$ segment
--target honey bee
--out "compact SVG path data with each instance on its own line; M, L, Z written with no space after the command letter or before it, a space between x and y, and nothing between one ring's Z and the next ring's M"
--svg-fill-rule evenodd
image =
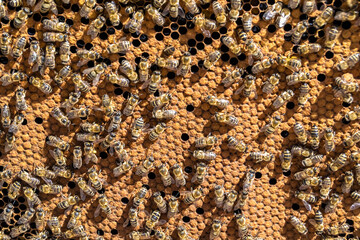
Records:
M306 0L303 4L302 11L303 13L308 14L312 13L316 8L316 0Z
M47 224L51 231L54 236L58 236L58 238L61 234L61 228L59 220L57 217L51 217L47 222Z
M321 199L325 200L329 196L330 190L331 192L332 180L329 178L331 177L327 177L322 181L320 191L320 195Z
M357 152L352 152L350 158L350 159L356 163L360 163L360 152L356 151Z
M3 32L0 38L0 50L3 55L9 55L12 49L11 46L11 35L9 33L5 32ZM1 8L1 4L0 7ZM0 10L1 12L1 9Z
M120 86L121 87L129 87L129 83L130 83L129 79L128 79L125 77L116 73L110 73L106 75L108 80L113 84L116 84Z
M314 165L321 161L323 159L324 155L323 155L317 154L319 155L313 155L309 157L306 158L301 162L304 167L309 167Z
M339 225L332 226L327 228L326 230L325 228L325 232L330 235L335 236L342 234L346 234L349 230L350 226L346 223L344 223L339 226Z
M317 210L315 213L314 219L310 219L309 221L314 227L317 235L322 235L324 233L324 229L323 216L320 210Z
M11 238L15 238L24 233L28 231L29 231L30 227L29 223L25 223L27 224L17 225L19 226L13 226L11 231L10 234Z
M103 131L104 131L104 126L100 125L96 123L95 123L83 122L85 123L81 123L80 126L82 130L88 133L99 133Z
M298 218L294 216L290 216L290 222L293 226L299 233L303 235L307 235L308 231L308 230L305 224L298 219Z
M150 234L151 232L149 231L145 232L133 231L128 235L129 237L129 239L134 240L148 239L150 238Z
M80 146L75 146L73 150L73 167L76 169L80 169L82 165L82 151Z
M324 135L325 141L324 148L325 146L325 151L328 153L332 151L334 151L335 147L335 132L331 129L333 128L326 128L325 131Z
M171 176L169 172L168 167L166 164L162 164L157 168L159 168L159 172L161 177L161 179L165 187L170 186L174 181L174 180Z
M67 117L60 109L59 107L54 107L52 111L51 110L51 115L62 125L66 127L69 127L71 123L71 122Z
M294 72L298 72L302 64L300 59L294 56L285 56L279 55L279 56L275 58L275 59L278 64L287 68Z
M250 154L250 158L256 161L255 163L258 163L263 161L268 162L273 160L274 159L274 155L272 153L264 152L251 152Z
M105 3L105 9L107 12L110 20L113 26L118 26L120 24L120 20L121 14L119 12L118 8L115 3L114 1L110 1Z
M156 59L156 65L157 65L162 68L167 68L165 69L176 71L179 66L179 60L171 58L167 58L167 59L160 57Z
M168 218L172 218L174 215L178 213L179 202L176 197L172 196L171 196L169 200L168 207L169 205L167 216Z
M250 31L252 27L252 23L253 17L249 12L245 12L242 17L242 20L244 32L250 32Z
M10 184L8 188L8 195L9 199L14 200L20 193L21 187L21 183L18 181L17 181L10 183Z
M53 19L44 19L42 23L43 23L43 28L46 30L60 32L68 32L69 28L69 25L63 22L61 22L55 17L51 18Z
M145 125L144 121L142 117L135 119L134 123L133 124L132 131L131 129L132 140L136 141L140 136L142 131L145 127Z
M88 170L89 181L94 188L99 191L100 190L103 188L103 184L104 180L100 178L96 170L95 165ZM100 169L99 174L101 171Z
M280 108L282 106L287 102L294 96L294 92L291 90L289 89L283 92L277 97L273 103L273 107L276 109Z
M354 182L354 176L352 172L353 171L347 171L345 172L344 181L341 187L343 193L349 193Z
M229 105L229 101L225 99L220 99L215 96L211 95L207 95L209 96L205 97L205 101L211 105L211 106L215 106L221 109L224 109L225 108Z
M261 130L267 136L268 136L274 133L275 131L280 125L282 121L281 117L278 115L277 115L271 119L269 123L264 126Z
M302 181L302 185L299 188L301 191L306 190L310 187L316 187L322 184L322 180L321 177L309 177L311 178L307 178Z
M157 124L155 127L150 130L149 136L149 140L152 141L156 141L161 133L163 133L166 129L166 124L162 122L162 123Z
M238 228L239 233L238 236L243 239L247 235L249 230L248 228L248 224L244 215L242 214L235 214L235 221Z
M245 48L247 52L251 54L251 58L253 58L259 60L263 58L264 57L260 47L252 40L254 39L248 38L250 39L246 39L244 45L245 43Z
M107 198L104 194L100 194L98 198L99 204L97 208L94 213L95 218L96 217L99 216L100 212L100 210L102 211L108 216L110 215L112 211Z
M191 68L191 65L192 61L191 56L189 52L185 52L182 57L181 60L181 62L178 69L177 70L177 75L179 75L184 76L188 74Z
M130 98L129 98L125 107L123 111L123 113L125 116L129 116L133 114L135 108L139 103L139 96L135 94L131 94Z
M150 94L154 94L158 89L160 84L161 84L162 79L161 78L161 72L156 70L156 71L153 72L151 76L141 87L141 89L144 89L149 86L148 91Z
M210 236L210 240L213 240L219 237L220 237L221 228L222 226L222 222L220 220L216 219L214 219L211 228Z
M200 29L203 34L207 37L211 37L210 29L212 31L216 29L217 27L216 21L214 20L207 19L203 14L198 14L200 15L196 15L193 19L194 23L196 27L196 28Z
M243 95L246 97L250 97L250 96L253 91L255 95L254 99L255 98L256 100L257 96L255 82L255 77L251 75L247 75L245 78L243 85L238 89L236 90L234 94L240 94L241 91L243 91Z
M147 59L143 57L140 60L138 67L139 65L139 80L143 82L148 81L149 77L149 67L150 67Z
M268 58L257 62L252 66L252 70L251 70L253 74L257 74L260 73L269 68L273 65L274 61L272 58Z
M114 141L114 142L110 148L109 151L110 155L114 155L112 154L116 153L116 155L119 159L121 161L125 160L129 158L127 151L125 149L125 144L123 142L119 141Z
M70 48L70 43L67 41L65 41L60 44L60 46L59 53L61 61L61 64L66 65L70 65L71 61L70 56L71 55Z
M322 27L329 22L335 11L334 10L332 7L326 7L316 18L313 24L314 27L318 29Z
M8 105L9 104L4 104L4 105L1 110L1 121L3 128L9 128L11 124L11 120L10 109Z
M14 212L14 207L12 203L8 203L5 207L6 208L2 210L4 211L0 214L0 220L5 221L9 226L11 223L11 222Z
M163 12L162 13L163 16L165 16L169 13L170 13L170 17L175 18L177 18L180 14L180 17L185 18L185 14L183 9L182 9L180 5L179 0L170 0L167 6L165 7ZM155 1L154 4L155 6Z
M163 26L165 24L165 20L164 18L156 8L150 4L148 4L145 8L146 11L149 15L154 23L159 26Z
M282 8L280 12L278 17L276 19L275 24L276 22L276 27L279 28L283 28L286 24L291 15L291 13L289 9L287 8Z
M135 174L141 176L146 176L149 172L151 170L154 168L154 160L153 156L149 156L144 160L140 166L138 166L136 171Z
M88 19L91 12L94 8L96 5L96 1L94 0L86 0L82 6L80 10L80 16Z
M6 7L2 0L0 2L0 18L3 18L8 19L8 12ZM5 237L7 236L5 235L4 235ZM7 240L6 238L5 240Z
M66 209L64 214L67 215L74 205L78 203L79 199L80 198L76 195L72 196L71 195L67 198L64 197L65 199L57 204L57 207L61 209Z
M138 80L138 75L135 70L134 66L127 60L122 60L119 68L122 73L126 75L131 82L136 83L137 83L139 79Z
M32 189L28 187L23 187L25 198L26 196L29 207L34 207L32 206L37 205L41 204L41 200L40 199L36 194L33 189Z
M301 200L302 200L303 203L305 207L308 211L311 211L312 208L310 204L308 203L315 203L317 200L316 196L310 193L308 193L301 191L296 191L295 193L295 197Z
M306 144L307 140L307 135L305 129L301 123L300 122L296 122L294 126L294 132L297 137L297 140L302 144Z
M195 16L196 15L200 13L200 11L195 1L196 0L183 0L183 2L188 11Z
M70 169L56 165L53 165L52 169L53 169L57 176L62 177L68 179L72 177L73 175L73 174L70 170Z
M62 187L63 189L62 185L45 184L44 185L40 185L39 188L40 191L46 194L58 194L62 192Z
M305 72L302 71L298 72L294 72L293 74L286 76L287 85L291 86L296 84L305 82L305 81L309 80L310 76L310 74L309 72Z
M83 202L86 198L86 195L88 195L92 197L95 196L96 192L92 187L87 184L85 180L81 177L79 177L74 181L76 181L80 189L80 197Z
M294 179L297 180L303 180L307 178L313 177L317 174L318 170L318 168L316 167L311 167L307 168L301 171L295 173L294 175Z
M41 166L37 165L34 169L34 174L37 176L42 178L46 183L51 184L51 179L54 179L56 176L55 172L54 172L50 170L46 167Z
M63 42L67 40L68 37L67 34L54 32L44 32L43 35L43 41L47 43Z
M331 172L335 172L339 170L341 168L348 164L347 157L348 156L344 153L341 153L339 156L328 165L328 171Z
M343 21L351 21L355 20L359 13L358 11L352 10L350 11L339 11L335 13L334 20Z
M203 160L208 161L215 160L217 155L213 151L209 150L208 151L200 150L195 150L193 153L193 157L198 160Z
M242 141L238 140L234 137L230 136L229 135L227 139L228 141L228 147L231 149L233 149L241 153L243 153L247 151L248 149L247 145Z
M158 109L169 104L170 100L172 99L172 95L169 93L165 93L163 94L162 94L158 97L150 102L150 105L154 107L154 109Z
M52 91L52 87L47 83L43 80L40 79L36 77L31 76L28 81L29 81L29 83L33 85L33 86L37 88L45 94L50 94Z
M27 21L29 15L32 14L31 10L27 7L23 7L19 12L18 10L14 18L13 22L13 26L18 29L22 27Z
M179 164L176 164L172 166L173 170L174 177L175 179L175 183L177 187L184 186L186 185L186 180L187 176L185 176L185 175Z
M26 92L25 91L22 87L18 87L15 94L16 98L16 110L19 111L26 111L28 105L26 104L25 97ZM24 119L24 115L21 113L15 116L19 116L15 119L18 121L13 121L17 123L17 125L21 123L19 121ZM10 127L11 129L11 126ZM10 132L10 129L9 130Z
M247 198L248 198L248 191L246 191L242 190L242 192L241 190L238 197L238 201L234 207L234 210L242 209L245 206Z
M108 94L104 94L102 98L102 106L104 113L105 111L105 116L110 117L112 117L114 115L115 111L115 105L111 98L110 98Z
M226 200L224 202L223 207L224 211L229 212L231 212L235 203L236 200L238 196L238 193L234 190L232 190L226 194Z
M316 43L309 43L311 44L307 44L299 45L297 49L297 53L301 55L304 55L312 53L316 53L320 51L321 49L321 45Z
M178 236L180 240L195 240L189 236L187 229L183 226L178 226L177 228Z
M300 0L290 0L288 4L288 7L291 9L295 9L299 6L300 2Z
M325 213L327 213L334 212L337 206L340 202L341 201L339 195L335 193L332 193L329 198L329 201L325 208Z
M238 125L239 123L239 121L235 116L229 115L226 113L224 113L216 112L214 117L216 121L221 122L219 123L224 123L228 125L233 127Z
M208 55L208 57L204 60L203 67L207 70L208 70L220 59L221 55L220 51L216 50L212 52Z
M158 109L160 110L153 110L152 116L154 117L152 118L161 119L170 119L174 118L177 114L178 113L174 110L162 110Z
M114 42L108 46L107 51L107 52L112 54L117 53L125 53L129 50L131 45L130 41L127 41L126 38L121 38L119 42L115 42L115 38L114 37ZM100 55L96 58L96 59L100 57ZM93 51L88 51L91 52L95 52ZM84 49L83 51L85 51Z
M67 159L65 158L63 152L58 148L53 149L55 150L49 150L51 156L55 159L56 163L56 165L61 166L65 166L66 164Z
M241 51L241 48L240 47L234 39L235 38L233 38L229 36L223 36L221 39L222 43L230 49L230 51L236 55L240 55Z
M100 15L93 21L92 21L88 29L86 34L91 36L91 39L93 39L97 37L100 32L100 30L104 25L106 22L106 18L104 16Z
M154 234L156 238L156 239L161 240L172 240L172 237L168 236L167 234L160 230L155 230L155 234Z
M355 210L360 207L360 193L357 191L353 191L350 196L351 196L356 202L351 205L350 208L351 211Z
M136 208L132 207L129 210L128 218L125 221L123 225L123 227L125 227L129 225L130 222L130 225L134 228L138 227L139 225L138 214L138 210Z
M290 169L292 164L292 156L291 152L287 149L285 149L282 153L280 157L281 161L281 165L283 172L287 172L291 170Z
M2 86L7 86L13 83L22 81L26 80L27 76L25 73L21 72L13 72L15 73L7 74L9 73L4 73L0 80L2 82Z
M164 57L169 57L173 55L176 49L171 45L167 46L166 46L162 52L162 55L166 56Z
M195 182L198 184L202 184L203 183L205 178L207 174L207 165L205 163L199 162L201 163L198 163L196 168L196 172L191 181L192 183Z
M8 169L5 168L4 170L0 172L0 186L3 186L3 183L6 181L10 180L10 179L12 176L12 171Z
M313 124L311 128L309 133L310 139L309 139L311 147L315 150L319 148L320 140L319 132L318 128L316 124Z
M312 98L310 96L310 86L306 83L302 83L300 87L300 93L298 97L298 103L300 107L304 107L306 104L308 100L308 99Z
M17 222L18 225L29 223L29 222L33 217L35 214L35 209L31 208L29 208L29 209L25 211L25 213L21 216Z
M155 192L153 195L155 204L156 204L158 208L161 213L166 213L167 211L167 206L166 202L163 197L162 197L160 192Z
M83 225L80 225L76 226L72 229L68 230L65 233L64 231L63 237L68 239L76 237L87 237L87 234Z
M349 93L357 92L359 89L359 84L355 82L351 82L346 80L342 77L338 77L334 79L335 83L338 87L346 92L351 92Z
M122 115L120 111L117 111L113 114L112 119L107 130L109 132L111 132L115 130L119 129L121 121L121 115Z
M148 188L146 186L142 186L139 190L135 195L133 199L133 207L137 208L143 203L148 192Z
M58 73L56 74L54 78L54 82L59 86L61 86L66 78L70 76L71 71L71 67L69 66L64 66L64 67L60 69ZM75 88L77 88L76 86Z
M5 153L6 153L16 148L16 146L17 146L15 142L16 140L14 133L8 132L7 134L6 132L5 139L5 149L4 147Z
M60 104L61 109L62 108L65 108L67 113L80 99L81 95L81 93L80 92L71 92L68 99L64 99L66 100Z
M325 34L325 38L324 47L327 48L332 49L335 44L337 39L340 35L341 34L341 30L337 29L339 28L333 25L327 28Z
M67 142L58 137L50 135L46 139L46 143L50 146L56 147L64 151L68 151L70 147L70 144Z
M106 64L102 62L103 63L98 64L94 67L85 69L83 72L85 74L87 74L87 79L91 81L93 86L97 86L99 82L101 74L103 74L107 66Z
M210 133L208 137L201 137L196 139L195 142L195 147L198 148L210 147L214 146L217 142L218 141L217 137L213 136L212 137Z
M251 169L246 173L245 179L243 185L243 191L247 191L248 192L252 186L254 178L255 178L255 171Z
M141 28L144 18L144 12L142 9L135 12L132 17L125 26L125 29L128 29L130 33L140 33Z
M339 71L344 71L348 69L352 69L360 60L360 53L355 53L340 61L339 63L335 64L334 68Z
M17 59L18 58L21 56L22 56L24 50L27 42L27 39L25 37L19 36L15 41L15 42L12 48L12 54L13 58Z
M220 185L216 185L214 188L215 202L217 208L222 208L224 203L225 196L225 192L224 187Z
M58 12L55 1L53 0L42 0L36 5L35 6L33 10L35 12L40 11L40 13L46 13L51 10L55 15L58 15Z
M283 3L281 2L276 2L276 3L271 6L271 7L266 10L262 18L263 20L268 21L272 20L275 16L281 12L283 5ZM294 4L293 3L294 1L290 1L288 5L290 7L288 8L295 9L293 8ZM295 3L297 1L299 0L295 0Z
M189 204L191 204L200 199L204 194L203 190L201 187L196 189L190 189L192 190L186 193L188 194L186 194L184 199L184 203Z
M263 92L268 94L272 93L272 92L277 85L279 84L280 76L278 73L274 73L276 74L271 75L269 79L265 82L263 87L262 90Z
M34 188L36 188L36 186L40 184L40 180L32 176L31 174L24 170L21 170L18 174L18 176L21 180L25 182L29 185Z
M240 80L242 75L244 74L244 70L241 68L236 67L232 72L230 69L227 70L226 75L224 79L222 79L221 83L224 84L224 87L229 87L235 82Z

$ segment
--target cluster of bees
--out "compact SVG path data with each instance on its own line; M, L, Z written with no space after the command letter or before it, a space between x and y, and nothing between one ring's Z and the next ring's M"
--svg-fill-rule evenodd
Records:
M172 46L167 46L153 64L157 66L152 72L150 60L142 56L137 66L123 57L117 71L112 71L106 62L101 62L80 72L73 71L69 39L70 26L57 18L57 4L52 0L8 0L9 7L19 8L11 22L13 28L20 29L27 24L28 18L36 12L45 14L51 11L54 15L42 21L42 40L46 48L40 48L40 40L21 35L14 39L8 32L2 31L0 39L0 52L20 62L28 44L29 55L27 60L33 74L29 76L19 71L3 72L0 81L4 86L27 81L45 95L54 92L50 82L46 80L50 71L55 73L53 80L60 89L67 82L72 82L76 88L61 104L51 110L51 115L62 126L71 128L73 119L85 119L94 111L100 111L110 120L108 124L85 121L79 124L81 131L76 133L76 141L84 144L72 147L72 169L79 169L85 164L95 164L87 170L86 177L75 177L67 163L66 153L71 151L71 145L59 136L49 135L45 143L51 147L50 154L55 160L54 166L38 166L31 172L23 170L15 174L8 168L0 173L0 180L4 182L17 177L8 187L8 198L13 201L23 192L29 207L8 234L0 230L0 239L17 238L30 229L30 223L34 217L38 234L29 239L70 238L91 239L81 223L82 209L77 205L88 197L97 197L98 205L94 213L95 218L102 212L107 216L112 213L112 207L104 192L106 183L100 176L101 171L98 167L97 149L106 150L117 159L117 165L113 170L114 177L118 177L130 171L135 167L125 148L125 143L119 140L116 133L124 116L132 116L140 101L138 94L131 94L121 112L108 94L103 94L100 106L91 108L78 104L82 97L90 91L91 87L97 87L102 79L125 88L141 83L140 89L152 94L161 89L162 77L160 69L166 69L181 77L189 76L192 64L191 54L185 51L179 60L172 57L176 49ZM303 35L311 25L319 30L332 21L358 21L358 1L346 0L347 9L336 11L331 7L324 4L314 21L303 20L297 23L291 33L291 41L298 46L295 51L287 55L264 56L260 46L249 35L252 28L253 16L247 12L242 13L242 0L231 0L229 10L217 1L200 0L201 5L211 4L215 19L211 19L200 11L198 4L193 0L182 0L185 9L192 15L196 30L211 38L211 33L229 22L241 20L242 26L236 29L235 36L227 35L221 36L221 41L234 56L246 53L251 70L245 70L238 67L227 71L221 83L228 89L235 83L241 83L233 94L257 98L255 81L260 74L276 65L289 69L292 73L285 78L288 87L300 84L298 100L299 106L304 107L310 98L310 74L302 69L301 56L318 52L323 48L332 49L341 33L340 28L334 24L326 27L325 39L322 43L300 44ZM321 200L326 201L325 214L333 212L341 200L340 194L331 191L332 183L330 176L319 176L319 164L326 156L315 153L320 145L320 139L324 136L324 147L327 154L335 150L335 132L329 127L320 132L314 123L308 133L298 121L294 126L294 131L300 144L284 150L281 156L281 166L284 172L290 171L293 158L299 156L304 158L301 162L305 169L294 174L294 179L302 183L295 194L309 211L318 199L311 189L318 188ZM167 201L160 192L152 193L152 199L158 208L151 212L142 227L139 218L139 208L151 194L149 186L145 185L134 194L124 227L131 226L134 230L127 236L134 240L152 238L167 240L172 239L167 231L157 227L167 222L160 217L166 213L168 219L173 218L179 211L179 197L171 196ZM140 33L146 14L157 26L164 26L168 15L172 18L186 17L179 0L156 0L139 9L136 0L119 0L129 17L124 26L124 33ZM242 189L238 192L234 190L226 191L223 186L215 185L213 189L216 207L234 215L240 239L261 239L251 236L248 221L242 211L252 187L255 176L255 170L249 170L246 174ZM155 142L167 127L165 122L177 116L177 111L166 108L174 97L168 91L148 101L153 109L152 117L160 121L151 129L142 117L134 119L131 130L131 139L136 142L145 132L149 141ZM199 185L184 193L184 204L191 204L202 198L205 194L201 186L205 180L209 162L217 158L216 152L208 150L220 141L215 135L195 139L195 149L192 156L197 160L196 172L190 182ZM92 20L86 32L93 39L97 38L108 19L114 27L122 24L119 8L115 0L99 4L93 0L85 0L79 13L82 18L88 18L92 12L98 15ZM5 136L5 153L16 149L15 136L19 130L28 106L25 99L26 90L19 85L15 90L16 113L12 122L8 104L3 105L1 111L1 124L6 131ZM65 215L71 216L64 232L58 218L54 216L47 218L47 213L41 206L41 200L35 189L45 194L62 194L63 186L54 182L56 178L74 179L79 188L79 195L70 195L58 203L57 208L65 210ZM355 163L355 177L353 171L346 171L341 189L344 194L349 194L354 201L349 210L360 208L360 192L352 189L355 178L360 184L360 152L352 152L350 158L343 152L327 166L330 175L348 164ZM187 177L179 163L170 167L165 163L155 166L153 156L148 156L135 170L135 175L144 176L157 167L165 188L174 184L179 188L186 185ZM274 22L277 28L282 28L288 23L292 10L300 7L300 0L290 0L287 5L279 1L268 7L261 19L265 21ZM334 96L349 104L353 102L353 94L359 92L359 86L355 77L344 75L334 79ZM323 239L342 239L339 235L347 233L350 227L347 223L324 228L322 211L317 210L313 219L308 220ZM125 37L111 43L104 51L108 54L124 54L131 50L131 42ZM91 50L77 50L78 68L100 58L102 53ZM335 64L334 70L346 71L355 67L360 60L360 53L355 53ZM263 83L262 93L272 94L281 81L280 73L274 73ZM286 89L277 96L272 105L275 110L281 108L295 96L294 90ZM220 50L213 50L198 65L210 71L222 56ZM234 127L239 124L239 120L225 110L214 114L215 121ZM282 116L276 115L260 130L267 136L273 134L282 122ZM228 147L241 154L247 152L248 145L232 136L227 136ZM230 104L229 100L209 94L203 101L222 110ZM262 152L249 152L250 159L256 162L269 162L275 159L274 153ZM0 215L0 219L9 225L14 213L14 205L9 201ZM218 239L224 223L219 219L213 219L209 239ZM288 219L299 233L306 235L308 230L305 224L294 215ZM345 148L350 148L360 141L360 131L356 131L342 142ZM304 0L301 11L309 15L317 9L315 0ZM348 121L354 121L360 118L360 107L355 107L343 117ZM178 225L177 233L178 239L192 239L184 225ZM0 18L8 18L9 14L4 2L0 0ZM56 72L56 54L64 67ZM64 4L70 4L69 0L63 0ZM303 145L310 144L311 150Z

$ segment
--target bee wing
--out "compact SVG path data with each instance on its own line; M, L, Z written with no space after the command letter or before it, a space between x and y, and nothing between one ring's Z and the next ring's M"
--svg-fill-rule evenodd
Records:
M100 75L102 74L97 74L97 75L94 79L92 84L93 86L97 86L99 82L100 78Z
M96 209L94 213L94 217L98 217L100 214L101 207L100 204L99 204Z
M304 191L302 190L306 190L310 187L308 185L304 185L304 184L300 186L299 189L299 190Z
M58 12L57 7L55 3L56 2L52 2L52 4L50 10L56 15L58 15Z
M244 89L245 85L243 84L241 87L236 90L234 94L236 95L240 94L243 89Z
M197 179L197 174L196 174L192 177L191 182L192 183L194 183Z
M82 201L85 201L86 197L86 195L82 189L80 189L80 197Z
M149 84L151 80L150 78L144 82L140 87L141 90L142 88L142 90L148 87Z
M179 17L185 18L185 13L181 6L179 5L178 10L178 14L181 16Z
M210 31L203 28L201 28L201 30L205 36L209 38L210 36L211 38L211 34Z
M81 59L77 64L78 67L80 67L87 63L89 60L87 59Z
M169 12L170 6L170 2L164 9L162 13L160 14L165 17Z
M302 201L305 207L308 211L311 211L312 208L310 204L304 200Z
M45 182L50 185L53 185L53 182L49 179L45 177L41 177L44 181Z
M71 206L67 208L64 212L64 213L67 217L70 213L73 206Z
M44 0L41 0L38 4L37 3L33 9L33 12L36 12L40 10L42 3L43 5Z
M360 202L356 202L352 204L350 208L351 211L358 209L360 206Z
M160 226L165 224L167 221L163 219L159 220L159 221L156 225Z
M83 71L83 74L88 74L93 70L96 68L94 67L90 68L88 68Z
M253 65L254 61L253 57L252 56L251 54L248 59L248 63L251 67Z
M14 142L12 145L5 144L5 148L4 149L6 153L12 150L13 149L17 148L17 146Z
M130 220L128 217L123 224L123 227L125 227L129 226L129 222Z

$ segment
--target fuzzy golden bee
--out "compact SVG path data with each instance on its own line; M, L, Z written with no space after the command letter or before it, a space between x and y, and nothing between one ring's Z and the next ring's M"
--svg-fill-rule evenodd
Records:
M274 159L274 155L272 153L264 152L251 152L250 154L250 158L256 161L256 163L258 163L263 161L268 162L273 160Z
M294 92L291 90L289 89L285 91L281 93L280 93L273 103L273 107L276 109L280 108L282 106L289 101L290 101L290 99L294 96Z
M274 133L275 131L280 125L282 121L281 117L278 115L274 117L273 117L268 124L265 125L261 130L262 133L263 131L265 135L268 136Z
M303 235L307 235L308 231L308 230L305 224L298 219L298 218L294 216L290 216L290 222L293 226L299 233Z

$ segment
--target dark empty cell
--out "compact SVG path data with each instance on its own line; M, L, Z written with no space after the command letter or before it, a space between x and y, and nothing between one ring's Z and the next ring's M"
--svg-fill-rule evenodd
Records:
M150 188L150 186L146 184L143 184L142 187L145 187L148 191Z
M127 91L123 93L123 97L126 99L128 99L130 97L131 93Z
M165 36L169 36L171 34L171 30L169 28L165 28L163 29L163 33Z
M1 225L3 228L7 228L8 226L9 225L5 222L2 222Z
M340 0L335 0L333 5L337 8L340 8L342 4L342 1Z
M301 38L302 40L306 40L308 37L308 33L304 32L306 33L303 33Z
M188 112L192 112L194 110L194 106L190 104L188 105L187 105L186 109Z
M106 29L106 25L103 25L100 29L100 31L103 31L101 32L106 31L107 27Z
M63 8L68 9L72 8L71 7L71 5L69 2L68 4L64 3L62 4Z
M191 173L193 169L191 168L193 167L187 166L185 168L185 172L187 173Z
M251 5L249 3L245 3L247 4L244 4L243 9L245 11L250 11L251 9Z
M85 49L88 50L92 49L93 48L93 44L89 43L86 43L85 45Z
M259 0L251 0L250 3L253 7L254 5L254 7L259 5Z
M138 39L134 39L132 42L132 43L135 47L139 47L141 44L141 43Z
M94 61L89 61L88 63L87 61L87 65L90 69L91 68L95 66Z
M260 178L262 177L262 173L258 172L255 173L255 178L259 179Z
M220 38L220 34L217 32L213 32L211 35L212 39L216 40Z
M196 40L194 39L189 39L188 42L188 46L193 47L196 45Z
M5 203L9 203L10 199L8 197L3 197L3 200ZM3 191L4 195L7 195L7 192L6 192L6 194ZM27 207L24 204L25 208ZM7 191L7 190L6 190Z
M185 18L188 20L192 20L194 17L194 15L192 13L188 12L185 14Z
M349 232L354 232L354 227L350 227L349 230Z
M76 44L77 44L77 47L82 48L85 46L85 42L82 40L78 40Z
M68 187L72 189L75 188L76 185L75 182L71 181L68 182Z
M317 9L321 9L323 7L324 3L320 2L318 2L317 5Z
M108 39L108 34L104 32L102 32L102 34L101 32L99 36L101 38L99 39L106 40Z
M204 43L208 45L212 43L212 39L207 37L204 39Z
M198 41L203 41L204 37L204 35L202 34L196 34L195 39Z
M0 201L0 207L3 207L5 204L3 201Z
M19 202L18 201L14 201L12 202L15 207L19 206Z
M189 139L189 135L187 133L183 133L181 136L181 138L183 141L187 141Z
M292 102L288 102L286 105L287 109L291 109L290 110L294 108L295 106L296 105Z
M197 73L199 71L199 67L195 65L194 64L191 68L191 72L193 73Z
M286 130L285 130L281 132L281 136L284 138L288 137L289 136L289 132Z
M262 9L263 11L267 9L267 4L265 3L260 3L259 7L261 11Z
M97 232L98 235L103 236L104 235L104 231L100 229L98 229Z
M28 28L28 34L31 35L35 35L36 31L34 28Z
M186 25L188 29L192 29L196 26L195 25L193 22L189 21L188 21Z
M104 59L101 57L95 60L97 61L95 62L99 63L103 62ZM120 61L119 60L119 62L120 62Z
M326 58L329 59L330 59L334 57L334 53L331 51L327 51L325 55Z
M121 23L118 25L113 27L117 30L121 30L123 26L123 24Z
M66 22L69 26L73 26L74 22L73 24L73 20L69 19L67 19Z
M352 104L346 103L348 102L343 102L342 105L344 107L348 107Z
M191 55L196 55L197 53L197 49L195 48L190 48L190 50L189 51Z
M159 66L158 66L155 64L153 64L150 68L151 71L155 71L160 69Z
M230 60L230 64L234 66L238 64L238 59L236 58L231 58Z
M105 152L100 152L100 156L102 159L106 159L108 156L109 155Z
M5 64L9 63L7 62L9 61L7 57L0 57L0 63Z
M349 121L344 118L342 120L343 125L344 124L349 124L351 122Z
M292 203L292 208L293 210L297 210L301 207L297 204L295 203L293 205Z
M222 45L220 49L221 51L225 53L229 51L229 49L226 45Z
M4 166L0 166L0 172L4 171Z
M168 72L167 77L170 79L174 79L176 75L175 74L174 72Z
M350 21L346 21L342 23L342 27L343 29L347 29L351 28L351 22Z
M246 54L242 53L238 56L238 60L240 61L244 61L246 58Z
M186 216L185 216L182 218L183 222L189 222L190 221L190 217Z
M286 24L284 27L285 32L286 31L290 31L292 29L292 25L290 24Z
M203 208L197 208L196 211L197 214L203 214L204 212Z
M171 29L173 30L177 30L179 27L177 23L172 23L170 26Z
M201 5L202 10L203 9L206 9L210 7L210 3L205 3L207 4Z
M326 4L332 4L333 2L333 0L326 0Z
M124 91L120 88L116 88L114 91L115 95L121 95L123 92Z
M70 50L72 53L76 53L77 51L77 47L76 46L72 46L71 45Z
M139 34L141 33L135 32L130 35L134 38L137 38L141 35Z
M187 33L187 28L185 27L180 27L179 29L179 33L183 35Z
M309 39L309 43L315 43L317 40L317 38L313 36L310 36Z
M306 20L308 19L308 15L306 14L302 14L301 13L300 18L301 21Z
M342 22L338 20L334 20L332 24L333 25L338 27L342 25Z
M81 23L84 24L89 24L89 19L84 17L81 18Z
M201 60L199 62L198 60L198 65L201 69L203 67L204 61L205 60Z
M112 28L108 28L107 32L109 35L113 35L115 33L115 29L111 27Z
M112 229L111 232L112 235L117 235L118 234L118 230L114 229Z
M292 50L294 53L297 53L297 51L299 47L299 45L298 47L297 45L293 47Z
M326 75L324 74L318 74L317 79L317 80L321 82L325 81L326 77Z
M219 30L220 33L223 34L227 34L227 28L225 27L221 27Z
M346 237L346 239L352 240L350 239L355 239L353 234L347 234Z
M308 33L311 34L315 34L316 32L316 28L314 27L309 27L308 29Z
M78 12L80 9L78 5L77 4L73 4L71 7L71 10L74 12Z
M26 210L27 208L25 204L20 204L19 208L21 209L19 210Z
M212 15L211 13L210 19L212 20L216 20L216 17L214 13Z
M203 50L205 46L203 43L198 43L196 46L197 49L199 50Z
M151 179L155 179L156 177L155 173L151 172L148 174L148 178Z
M103 188L97 191L100 195L101 194L105 193L105 188Z
M246 70L248 74L252 74L252 66L248 66L247 68L246 66Z
M17 222L20 218L20 215L15 215L14 218ZM14 209L14 213L18 214L19 212L20 214L20 210L16 208Z
M160 95L160 94L159 90L156 90L156 92L154 94L155 97L159 97Z
M284 35L284 40L287 41L291 41L291 34L287 33L285 34Z
M165 192L161 191L160 190L160 195L164 198L166 196Z
M42 13L40 11L40 13L42 16L47 16L49 14L49 10L48 12ZM45 18L43 17L42 20L47 19L49 18Z
M286 176L290 176L291 175L291 171L286 171L288 172L283 172L283 175Z
M225 62L229 60L230 58L229 54L225 53L221 55L221 60Z
M268 30L270 33L274 33L276 30L276 26L272 24L268 26Z
M275 2L275 0L268 0L268 2L267 0L268 4L273 5Z
M104 23L108 26L113 26L113 25L110 19L108 19L110 18L106 19L106 23Z
M1 21L3 24L8 24L10 20L7 18L2 18ZM33 16L34 20L36 21L40 21L41 19L41 15L37 13L38 15L36 16L39 16L35 18L35 16Z
M37 124L42 124L43 123L43 119L39 117L37 117L36 116L35 121Z
M125 204L129 203L129 199L125 197L124 196L121 200L121 202Z
M135 59L135 63L138 64L140 63L141 57L136 57Z
M172 32L171 34L171 38L174 39L178 39L179 37L180 36L178 32Z
M184 18L179 17L177 22L178 22L179 25L185 25L186 23L186 19Z
M141 42L146 42L148 40L148 36L145 34L141 34L139 38Z

